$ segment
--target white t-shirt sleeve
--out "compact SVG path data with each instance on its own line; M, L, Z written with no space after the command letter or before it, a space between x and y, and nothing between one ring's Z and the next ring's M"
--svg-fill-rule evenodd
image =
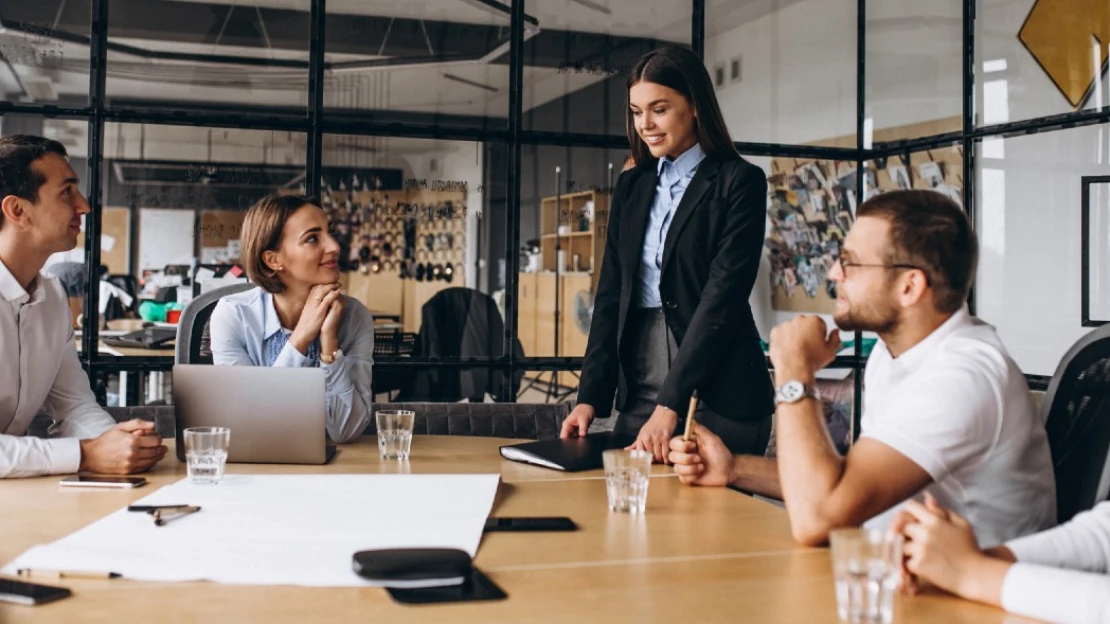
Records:
M966 360L953 358L954 361L930 366L930 370L918 372L899 386L898 395L889 398L883 412L869 415L868 424L862 435L890 446L924 469L937 482L969 462L982 460L999 436L1002 397L998 382Z

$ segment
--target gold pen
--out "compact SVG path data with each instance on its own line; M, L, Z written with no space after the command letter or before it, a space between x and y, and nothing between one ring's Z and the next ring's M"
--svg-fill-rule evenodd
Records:
M200 511L200 506L182 506L163 509L157 509L152 513L156 526L164 526L167 521L186 515Z
M24 568L17 571L18 576L26 578L47 578L56 580L65 579L106 580L112 579L121 578L122 574L114 572L67 571L63 570L54 570L34 569Z

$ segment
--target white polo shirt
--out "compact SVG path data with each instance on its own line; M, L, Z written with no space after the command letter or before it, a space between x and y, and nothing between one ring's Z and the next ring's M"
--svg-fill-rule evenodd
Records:
M1044 423L1037 414L1023 374L1005 350L993 327L973 317L963 308L931 334L895 360L882 342L877 344L866 366L861 436L882 442L909 458L932 476L934 483L927 488L941 504L967 518L974 527L981 547L991 546L1056 525L1054 473ZM900 505L868 521L867 527L887 526Z
M81 456L78 439L97 437L116 423L96 402L87 377L79 362L73 339L72 319L66 296L58 280L40 273L31 293L26 292L0 260L0 478L77 472ZM37 412L44 407L60 425L61 438L47 440L24 436Z

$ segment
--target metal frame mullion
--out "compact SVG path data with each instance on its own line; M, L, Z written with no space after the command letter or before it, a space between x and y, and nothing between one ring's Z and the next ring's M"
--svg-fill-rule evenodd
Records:
M975 38L974 34L977 0L964 1L963 12L962 52L963 100L962 106L963 122L963 200L964 208L973 230L977 230L975 205L976 199L976 183L975 140L971 137L975 124ZM973 316L976 311L976 290L973 282L968 294L968 303L969 311Z
M691 47L695 54L704 62L705 54L705 17L706 11L705 0L692 0L691 35Z
M525 0L512 0L510 15L509 101L508 122L509 155L507 165L506 237L505 316L505 347L509 365L508 369L509 377L507 386L511 389L509 401L515 403L517 388L514 382L520 365L515 353L518 330L518 289L520 220L522 160L521 133L523 118L523 57Z
M857 0L857 23L856 104L856 170L857 180L856 189L857 207L863 204L864 198L865 169L868 153L865 149L866 91L866 0ZM862 333L857 330L854 334L853 398L852 437L853 442L857 438L860 431L862 412L862 374L863 366Z
M108 21L109 0L93 0L90 28L91 39L90 62L89 102L92 113L89 123L87 154L88 158L88 196L90 211L85 220L85 264L88 277L83 311L82 330L82 356L92 387L96 388L99 335L99 279L102 202L102 178L101 171L103 146L104 120L103 114L106 93Z
M322 168L323 134L323 107L326 35L326 0L311 0L310 39L310 59L308 87L308 137L306 153L306 174L305 187L307 195L316 196L321 192L320 183Z

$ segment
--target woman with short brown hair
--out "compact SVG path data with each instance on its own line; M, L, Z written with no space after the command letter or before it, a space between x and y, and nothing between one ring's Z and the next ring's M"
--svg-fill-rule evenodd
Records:
M321 367L326 371L327 433L335 442L346 442L358 437L369 423L373 396L371 387L373 358L374 326L372 315L359 301L340 293L339 245L329 233L327 217L313 199L298 195L270 195L259 200L245 216L241 238L241 259L255 288L221 298L209 320L214 365Z

